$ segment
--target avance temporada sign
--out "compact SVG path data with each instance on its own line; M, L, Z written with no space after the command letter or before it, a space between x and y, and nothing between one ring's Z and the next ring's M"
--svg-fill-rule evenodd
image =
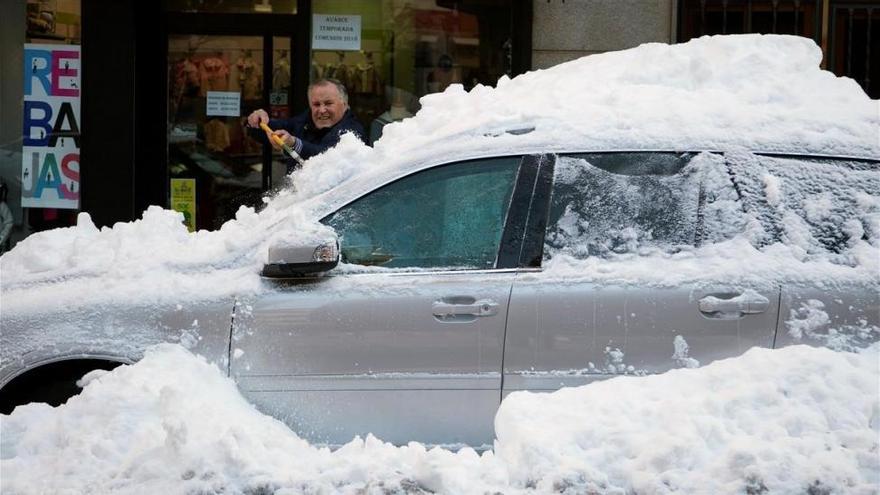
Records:
M333 50L356 51L361 49L361 15L344 15L314 14L312 29L312 50Z

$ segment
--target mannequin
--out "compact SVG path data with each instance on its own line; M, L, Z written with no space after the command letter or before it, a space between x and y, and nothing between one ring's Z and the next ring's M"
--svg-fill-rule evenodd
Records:
M329 63L324 71L324 77L336 79L342 83L346 88L350 87L350 77L349 70L344 61L345 55L345 51L337 51L337 61Z
M381 95L382 91L382 85L373 60L373 56L372 52L365 52L365 61L357 65L357 73L355 89L356 92L373 94L376 95Z
M275 63L273 70L273 90L284 90L289 88L291 83L290 63L287 50L280 50L278 59Z
M253 60L251 50L245 49L241 57L237 60L236 64L238 71L238 83L241 90L243 99L250 100L261 98L261 76L258 64Z
M201 96L206 96L208 91L226 91L228 88L228 83L229 69L222 52L218 50L213 57L206 58L201 63L200 75L201 83Z

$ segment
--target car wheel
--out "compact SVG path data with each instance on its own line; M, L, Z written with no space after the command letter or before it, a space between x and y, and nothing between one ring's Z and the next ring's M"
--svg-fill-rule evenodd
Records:
M49 364L29 371L22 375L18 376L0 390L0 414L10 414L17 406L35 402L42 402L54 407L66 403L68 399L78 394L82 389L75 383L90 371L101 369L110 371L121 363L107 361L87 360L76 360L74 361L65 361Z

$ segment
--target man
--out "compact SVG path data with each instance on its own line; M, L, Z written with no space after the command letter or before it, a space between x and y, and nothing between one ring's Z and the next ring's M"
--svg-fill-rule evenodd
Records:
M247 121L249 127L258 129L261 123L266 123L285 143L296 151L304 160L321 153L334 146L339 142L341 135L347 132L352 132L363 141L364 131L362 126L355 118L348 105L348 97L345 87L338 81L331 79L321 79L312 83L308 89L310 110L289 119L270 120L266 111L260 108L249 115ZM288 172L292 171L297 165L290 157L287 162ZM274 147L278 147L266 132L267 137Z

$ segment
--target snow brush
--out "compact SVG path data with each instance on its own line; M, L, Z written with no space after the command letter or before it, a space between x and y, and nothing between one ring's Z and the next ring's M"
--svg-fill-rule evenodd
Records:
M273 130L265 123L261 121L260 125L261 129L265 131L278 146L282 148L283 151L301 166L305 163L297 152L290 146L285 143L283 139L276 135L275 135Z

